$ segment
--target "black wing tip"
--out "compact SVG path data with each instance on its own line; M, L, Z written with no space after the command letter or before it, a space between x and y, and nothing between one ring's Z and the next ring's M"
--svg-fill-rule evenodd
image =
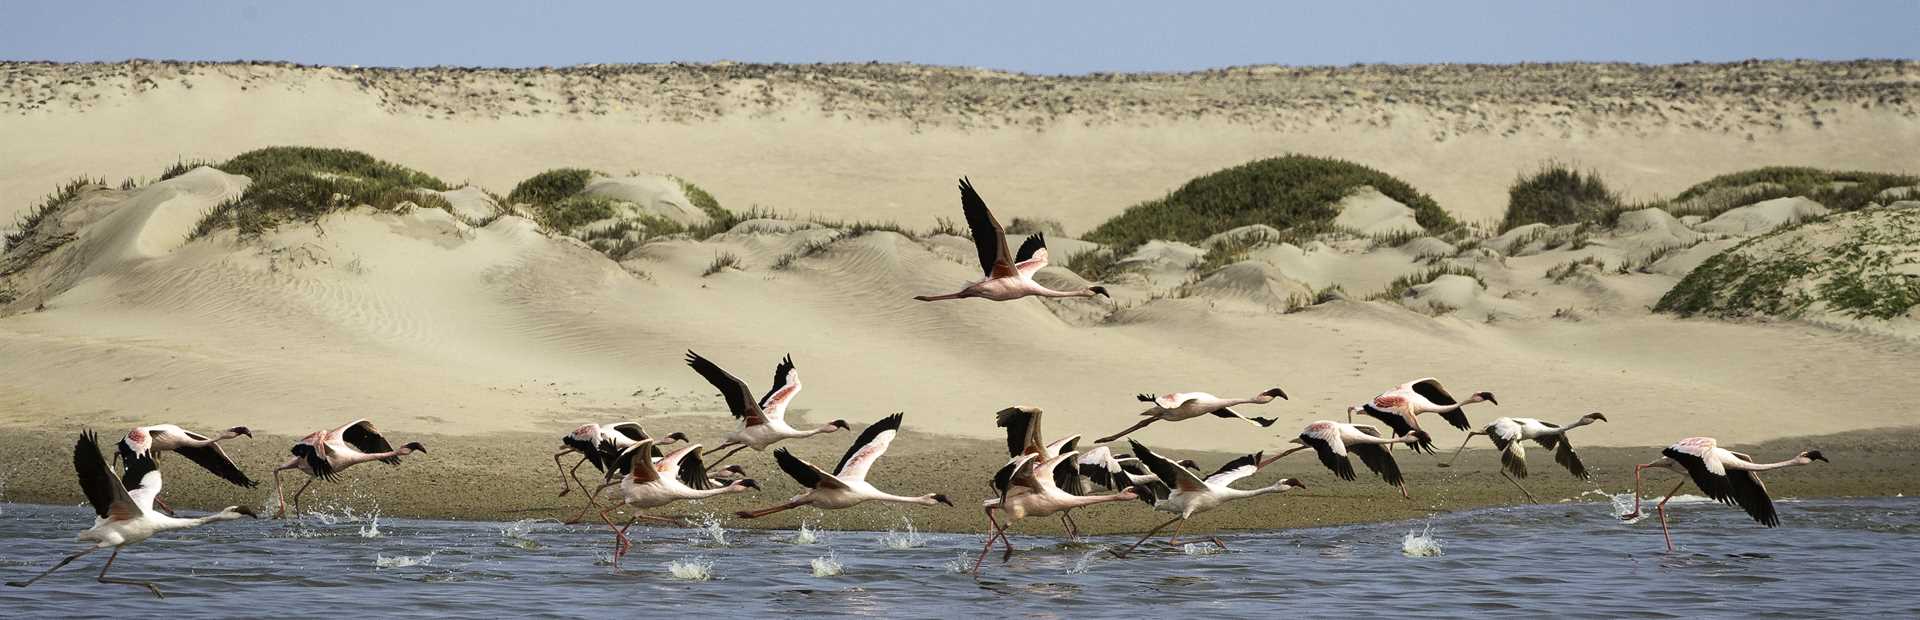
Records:
M1260 427L1265 428L1270 427L1279 421L1275 418L1258 417L1254 417L1249 420L1251 420L1257 423Z
M1141 393L1136 395L1136 399L1142 402L1152 403L1157 401L1157 398L1151 394Z

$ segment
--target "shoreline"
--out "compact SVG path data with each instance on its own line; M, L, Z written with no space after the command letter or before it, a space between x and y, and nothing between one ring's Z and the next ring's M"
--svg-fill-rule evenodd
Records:
M566 518L583 506L579 490L560 498L551 458L558 434L502 433L471 436L414 435L394 439L423 442L430 450L395 467L366 464L344 472L341 483L316 483L305 500L308 512L345 510L388 517L503 521ZM1430 456L1394 451L1408 479L1412 501L1398 499L1396 490L1364 472L1355 482L1338 481L1306 453L1290 456L1235 486L1251 489L1287 476L1304 480L1308 489L1235 502L1193 518L1188 532L1270 530L1407 520L1438 514L1525 504L1525 498L1498 474L1496 452L1470 448L1453 468L1438 468L1452 452ZM804 523L820 529L884 531L909 525L922 532L977 533L986 529L979 503L988 496L987 479L1002 461L1003 442L909 433L877 464L872 480L880 488L905 495L943 491L953 498L955 508L871 505L836 511L801 509L753 521L730 517L732 511L780 503L800 489L777 469L768 455L749 451L735 457L763 487L763 491L647 511L659 515L716 515L729 529L793 529ZM1777 499L1906 495L1920 475L1920 426L1783 439L1733 447L1769 461L1806 449L1823 449L1834 462L1767 473L1766 480ZM69 464L73 429L0 428L0 453L15 455L0 473L0 502L70 505L83 501ZM273 499L271 469L295 438L262 434L222 444L260 486L249 490L225 484L178 456L162 459L166 501L178 510L197 511L244 503L266 511ZM1528 487L1544 503L1596 501L1631 490L1633 465L1657 459L1659 448L1585 447L1578 450L1594 475L1594 484L1579 483L1554 464L1545 450L1530 450ZM1083 533L1098 534L1145 531L1166 517L1133 501L1074 512ZM813 462L831 462L845 446L844 441L802 441L786 446ZM1050 536L1064 532L1057 517L1022 520L1014 532ZM1177 457L1196 459L1208 472L1236 454L1170 450ZM1642 496L1661 497L1675 477L1664 472L1651 474ZM103 449L109 449L118 432L103 431ZM591 482L591 466L582 468L582 479ZM291 488L305 480L287 476Z

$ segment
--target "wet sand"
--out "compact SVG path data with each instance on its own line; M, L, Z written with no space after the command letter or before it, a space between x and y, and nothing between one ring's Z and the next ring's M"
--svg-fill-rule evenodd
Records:
M303 501L307 508L408 517L499 520L566 519L585 505L578 490L563 498L551 455L559 448L558 435L521 433L472 436L410 435L389 439L424 442L430 453L409 457L398 468L373 463L349 469L337 483L316 482ZM1189 531L1286 528L1411 519L1436 513L1524 503L1526 499L1498 473L1498 455L1484 444L1463 454L1453 468L1439 468L1462 436L1448 431L1436 437L1443 450L1437 458L1395 450L1414 498L1406 500L1355 463L1362 477L1353 483L1338 480L1302 451L1235 485L1249 489L1291 476L1307 483L1307 490L1240 501L1193 518ZM801 489L775 467L770 454L743 451L733 459L764 485L762 492L673 505L649 515L723 515L727 527L792 528L807 520L815 527L840 530L900 529L903 516L921 531L984 532L980 503L988 496L988 477L1003 463L1001 442L910 433L900 436L870 479L883 490L908 495L942 491L954 500L956 508L869 504L837 512L800 509L754 521L731 518L732 511L781 503ZM1783 460L1804 449L1822 449L1833 463L1770 472L1764 477L1776 498L1888 496L1910 493L1920 478L1920 426L1780 440L1732 447L1764 461ZM0 429L0 454L9 455L0 475L0 499L22 503L74 504L85 501L73 477L69 456L75 429L10 428ZM282 462L294 437L263 435L226 442L228 451L261 486L250 491L225 484L179 457L162 458L166 481L163 498L178 509L209 510L232 504L272 506L272 467ZM1578 482L1552 463L1549 452L1530 449L1528 488L1543 502L1598 502L1631 489L1633 465L1657 459L1659 448L1584 447L1578 450L1595 477L1592 484ZM1139 532L1167 518L1135 501L1077 511L1074 518L1087 533ZM830 467L853 436L844 434L785 444L810 462ZM1173 456L1196 459L1208 473L1234 454L1168 450ZM1029 533L1060 533L1058 518L1023 521L1017 529ZM1644 492L1657 498L1678 479L1671 473L1654 472ZM305 480L295 471L288 471L289 493ZM582 478L591 482L596 475L590 465L581 468ZM716 427L688 433L698 438L715 434ZM1285 449L1284 437L1274 437L1274 447Z

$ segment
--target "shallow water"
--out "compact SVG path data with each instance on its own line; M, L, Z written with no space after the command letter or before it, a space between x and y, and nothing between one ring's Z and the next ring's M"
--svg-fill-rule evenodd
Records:
M612 542L604 526L415 520L361 515L282 522L242 520L172 535L132 547L115 563L116 576L156 581L169 597L163 604L136 587L94 583L104 550L27 589L0 587L0 607L9 616L146 615L189 611L213 617L273 615L295 600L300 608L378 610L416 617L601 616L629 605L634 615L669 600L679 614L729 617L759 612L856 614L892 617L1205 613L1215 617L1247 617L1281 611L1316 616L1353 614L1605 617L1795 617L1864 614L1920 615L1920 594L1904 584L1920 561L1920 499L1881 498L1780 503L1783 528L1759 528L1734 509L1698 501L1673 505L1679 553L1665 554L1656 519L1622 524L1606 502L1508 508L1443 515L1421 521L1224 535L1225 552L1209 543L1147 545L1126 560L1115 559L1102 550L1132 538L1106 535L1082 544L1015 535L1020 551L1004 566L994 553L978 581L965 574L983 539L980 535L911 532L819 532L811 544L796 544L793 531L633 528L635 545L618 571L608 563ZM69 537L91 519L85 508L0 504L0 579L25 579L78 547Z

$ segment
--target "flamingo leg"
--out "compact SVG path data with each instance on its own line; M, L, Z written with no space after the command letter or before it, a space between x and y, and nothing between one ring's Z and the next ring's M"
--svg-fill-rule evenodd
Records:
M1398 487L1400 493L1404 499L1410 500L1410 495L1409 495L1405 485L1401 483Z
M1262 468L1287 456L1297 452L1310 449L1305 446L1297 446L1284 451L1257 464L1256 468Z
M624 529L614 525L608 514L617 509L621 506L612 506L601 511L600 515L603 520L616 536L616 544L613 559L614 566L618 568L620 559L630 545Z
M1680 489L1685 482L1684 479L1677 483L1670 493L1656 506L1657 511L1659 515L1665 540L1670 553L1675 550L1671 538L1668 522L1664 508L1667 503Z
M164 599L164 595L156 585L150 582L126 579L111 578L106 576L114 561L120 548L116 546L108 560L97 577L97 582L106 583L141 586L147 588L159 598Z
M1478 431L1470 431L1467 435L1465 439L1448 462L1440 465L1440 467L1451 467L1474 436L1484 434Z
M568 448L554 454L553 458L563 486L563 490L558 495L563 497L567 495L571 492L572 488L569 484L568 477L568 472L561 460L563 456L578 452L570 448ZM581 462L585 463L586 457L582 455ZM579 482L576 476L572 482ZM576 464L576 471L579 465ZM580 485L584 489L585 485Z
M1076 522L1072 517L1070 511L1062 511L1061 517L1068 534L1070 542L1077 542L1081 536Z
M740 444L711 463L705 465L709 471L714 471L719 464L739 451L748 447L746 444ZM713 451L718 451L718 447Z
M175 516L175 511L161 499L159 497L155 497L155 504L162 512L168 516Z
M1215 536L1210 536L1210 540L1223 551L1229 550L1222 540Z
M1127 554L1149 539L1162 529L1177 522L1184 520L1185 517L1175 517L1175 518L1159 525L1148 531L1142 538L1131 545L1124 550L1117 552L1111 552L1118 558L1125 558Z
M1641 492L1642 474L1647 465L1636 465L1635 470L1634 505L1634 509L1632 513L1622 516L1622 520L1632 519L1641 515Z
M1502 476L1512 483L1524 493L1531 503L1540 503L1524 486L1511 476L1504 470L1500 472Z
M1177 524L1168 542L1169 545L1178 546L1179 544L1179 537L1184 527L1185 520L1181 519Z
M281 477L281 472L289 469L285 467L274 469L275 491L278 507L274 519L284 518L286 511L286 503L283 491L283 485Z
M586 492L587 505L581 508L580 512L562 523L570 525L579 523L590 509L599 507L596 498L606 487L619 483L617 481L603 484L598 487L590 489L574 475L574 482L579 483L582 490ZM583 456L581 460L573 469L577 470L587 459ZM567 493L563 491L563 496Z
M15 581L6 582L8 586L27 588L42 578L52 573L74 561L99 549L99 547L91 547L65 557L52 567L30 579L23 582Z
M743 519L753 519L800 507L805 505L809 502L799 501L792 501L768 508L755 511L740 511L736 512L736 516Z
M977 577L987 555L996 539L1004 539L1005 528L998 523L993 514L993 507L988 507L983 510L990 524L989 533L972 571L973 575Z
M1114 441L1160 420L1159 415L1151 416L1120 432L1097 440L1095 443L1106 443Z
M934 295L929 296L927 295L915 296L913 299L924 302L940 301L965 298L964 293L952 293L954 294Z
M300 499L305 490L314 482L315 478L309 478L296 492L293 497L294 513L297 516L301 514Z

